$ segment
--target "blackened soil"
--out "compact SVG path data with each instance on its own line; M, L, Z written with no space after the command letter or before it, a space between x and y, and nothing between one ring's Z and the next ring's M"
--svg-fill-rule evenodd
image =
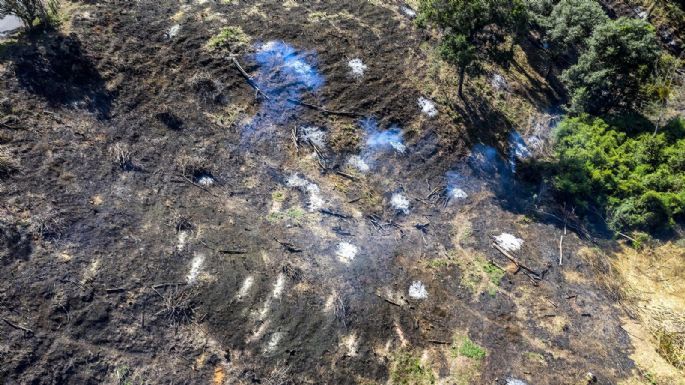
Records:
M561 228L551 223L538 223L505 205L507 191L529 204L534 199L529 190L510 189L491 174L469 179L469 199L436 204L429 195L436 186L445 186L445 173L462 164L475 139L440 106L437 118L423 116L417 104L427 66L419 45L435 43L415 27L397 2L315 1L162 2L145 0L74 3L67 34L55 31L24 37L1 51L2 142L21 169L0 180L0 312L2 323L0 382L10 384L193 383L334 384L386 383L398 351L422 356L444 383L454 382L452 336L467 335L489 352L468 383L493 384L517 377L535 384L568 384L592 372L606 385L631 374L630 347L617 320L619 312L607 294L594 284L594 270L575 254L586 243L570 232L565 241L567 262L558 267L557 243ZM252 54L261 42L282 41L299 50L316 53L316 70L326 79L323 88L301 97L304 102L376 118L382 131L394 123L403 128L406 154L384 149L372 155L371 170L365 175L347 167L348 156L364 151L365 135L354 117L329 114L293 103L275 119L264 111L265 102L224 55L205 49L207 40L225 26L240 26L252 42L233 52L248 75L260 70ZM430 261L474 256L506 266L508 261L491 247L492 237L504 231L525 239L521 261L548 274L536 287L526 275L509 270L494 293L469 288L467 265ZM349 145L318 147L330 171L322 171L312 145L291 133L304 126L320 126L331 137L352 136ZM368 67L362 79L351 77L347 62L360 57ZM411 203L407 213L390 206L394 192L404 194ZM420 280L429 292L426 299L409 298L408 287ZM355 256L340 256L343 241L357 247ZM543 363L527 360L531 352L543 357ZM309 184L292 183L294 174Z

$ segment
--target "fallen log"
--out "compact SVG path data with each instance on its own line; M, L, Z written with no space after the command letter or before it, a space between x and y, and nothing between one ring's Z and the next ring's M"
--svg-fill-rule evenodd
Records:
M235 57L231 56L230 59L233 63L238 69L242 75L247 81L249 85L253 87L258 94L262 96L267 100L270 100L270 97L264 93L242 67L239 63Z
M539 273L527 266L522 263L505 250L498 244L493 241L492 246L517 266L517 267L526 271L532 275L534 279L541 280L541 276Z
M348 219L351 217L350 216L337 212L331 210L325 209L320 209L319 211L320 213L336 217L344 219Z
M276 238L273 239L282 246L288 251L294 253L298 253L303 251L304 250L288 242L281 241Z
M361 117L362 115L356 112L344 111L330 110L322 106L317 105L290 98L288 98L287 101L294 104L306 107L312 109L316 110L325 114L346 116L351 117Z
M28 334L34 334L33 330L30 329L17 324L5 318L3 318L3 321L10 326L18 330L21 330Z

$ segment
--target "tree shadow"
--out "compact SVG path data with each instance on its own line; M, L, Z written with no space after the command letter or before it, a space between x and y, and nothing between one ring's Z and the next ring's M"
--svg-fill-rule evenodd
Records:
M533 76L520 64L513 60L510 64L523 74L533 87L527 96L529 100L540 106L559 105L565 103L568 96L564 87L559 78L560 68L570 66L570 62L563 58L555 57L530 35L529 37L518 41L518 45L526 57L528 66L546 81L546 85Z
M79 39L75 34L65 35L53 30L46 30L27 33L21 36L18 43L12 45L0 53L0 62L7 61L12 63L19 86L29 92L44 99L52 106L82 108L96 115L98 119L108 119L110 115L111 105L113 97L106 89L104 80L97 69L91 57L85 52Z

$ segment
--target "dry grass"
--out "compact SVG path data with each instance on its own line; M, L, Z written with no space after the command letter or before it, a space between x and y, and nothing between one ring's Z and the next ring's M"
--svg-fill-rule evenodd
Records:
M606 277L603 281L605 287L619 299L629 313L641 322L639 324L626 320L624 326L633 341L635 350L632 356L640 370L641 379L653 384L685 384L685 324L685 248L669 243L639 250L624 245L611 258L597 249L583 249L579 254L592 265L598 276Z

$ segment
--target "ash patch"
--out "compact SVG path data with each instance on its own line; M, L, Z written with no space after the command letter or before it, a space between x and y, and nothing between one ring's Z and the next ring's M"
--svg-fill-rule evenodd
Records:
M348 66L350 70L350 75L355 78L361 78L363 77L366 70L367 70L367 66L363 63L361 59L357 58L355 58L348 61Z
M504 249L508 251L518 251L523 244L523 240L511 234L507 233L503 233L494 237L495 241Z
M438 111L436 106L434 102L424 97L420 97L417 102L423 114L431 118L435 117L438 115Z
M355 258L358 252L358 247L350 243L346 242L339 242L336 249L336 254L339 260L343 263L348 264L352 262Z
M312 212L316 211L324 207L325 201L317 184L310 182L296 174L292 174L285 183L289 186L298 188L304 192L308 193L308 210Z
M408 198L404 194L400 193L393 193L391 197L390 202L391 206L396 210L401 212L405 214L409 213L410 206L410 202Z
M416 299L425 299L428 297L428 293L426 288L424 284L420 281L413 281L408 290L408 294L411 298Z

